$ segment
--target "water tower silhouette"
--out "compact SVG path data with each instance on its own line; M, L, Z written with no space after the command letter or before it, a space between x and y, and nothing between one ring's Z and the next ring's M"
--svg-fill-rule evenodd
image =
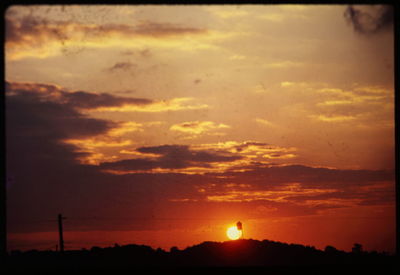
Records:
M240 239L243 239L243 227L241 222L239 220L236 224L237 230L241 231L241 235Z

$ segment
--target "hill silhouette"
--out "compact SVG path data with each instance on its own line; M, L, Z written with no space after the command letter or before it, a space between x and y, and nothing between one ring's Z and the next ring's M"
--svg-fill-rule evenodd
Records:
M205 242L180 250L174 247L167 251L160 249L154 249L148 246L134 244L102 248L93 246L90 250L70 250L63 253L52 251L41 251L33 250L24 252L14 251L7 256L7 267L14 271L50 270L58 272L62 270L82 270L106 269L113 270L141 268L145 269L164 268L181 268L181 269L198 267L203 268L243 268L247 270L253 268L260 268L282 272L288 268L292 270L300 268L317 268L327 271L333 271L332 267L342 267L353 269L356 274L362 269L376 268L379 273L384 270L385 275L395 269L395 256L384 253L362 251L362 245L355 244L352 252L346 252L338 250L331 246L327 246L324 250L319 250L313 247L296 244L290 244L266 240L261 241L249 239L220 242Z

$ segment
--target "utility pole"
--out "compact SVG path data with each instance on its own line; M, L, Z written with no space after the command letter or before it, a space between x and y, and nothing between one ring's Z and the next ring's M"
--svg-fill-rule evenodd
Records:
M59 236L59 238L60 252L62 253L64 252L64 248L63 233L62 223L62 219L64 219L66 218L61 216L63 215L59 214L58 217Z

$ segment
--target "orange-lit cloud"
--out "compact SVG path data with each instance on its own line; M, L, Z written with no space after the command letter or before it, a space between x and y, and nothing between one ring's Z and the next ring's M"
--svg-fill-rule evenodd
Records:
M100 168L105 171L113 171L111 170L126 172L148 171L152 173L157 172L163 172L164 170L168 172L173 172L182 171L184 173L192 172L189 170L195 168L193 172L200 168L210 171L215 164L217 166L221 163L230 163L242 159L242 157L231 154L227 152L219 152L208 150L191 150L190 146L178 145L161 145L163 146L146 147L142 147L135 149L140 153L156 155L158 157L127 159L114 162L105 162L100 164Z
M333 116L317 115L313 115L309 117L311 117L317 120L325 122L343 122L350 121L356 119L356 117L352 116L343 116L339 115Z
M364 128L379 127L383 125L391 125L393 121L393 114L394 110L393 99L393 90L379 86L366 86L355 84L346 89L337 87L331 87L328 83L304 82L293 82L285 81L280 83L283 92L288 96L296 96L300 94L304 100L302 104L298 105L289 105L285 107L287 112L302 112L304 117L307 117L313 121L317 121L327 123L341 125L351 125Z
M108 107L100 107L90 110L90 112L150 112L150 113L154 112L177 111L188 110L192 110L207 109L209 106L206 104L198 104L190 105L186 103L192 101L195 99L186 97L184 98L176 98L169 100L159 101L155 101L149 104L140 106L136 104L125 104L121 106L116 107L112 106Z
M246 56L240 55L233 55L228 58L231 60L242 60L246 59Z
M256 122L269 127L275 127L276 125L265 119L257 118L255 120Z
M209 149L225 151L231 153L237 154L245 158L248 165L253 161L258 161L261 163L267 164L269 162L265 162L265 159L280 159L295 158L296 154L293 153L298 149L291 147L287 148L265 143L250 141L241 142L231 141L222 142L211 144L206 144L194 145L193 149L197 150L202 149Z
M105 154L102 150L109 148L113 148L126 147L131 145L134 143L131 139L121 138L128 133L135 132L139 132L143 131L143 125L139 123L133 122L120 122L117 127L111 129L107 132L100 135L94 136L89 138L77 139L66 139L62 141L66 144L71 144L77 147L77 151L83 152L87 153L85 155L79 158L80 163L96 165L101 162L113 160L114 161L118 158L115 154L116 152Z
M120 162L104 162L101 166L104 172L116 174L155 173L176 173L191 174L222 173L229 171L243 172L253 170L259 165L270 165L272 160L276 163L294 159L298 156L295 154L296 148L287 148L254 142L232 142L209 144L202 144L187 146L179 145L166 145L155 147L140 147L135 150L128 150L124 149L119 152L125 156ZM126 156L136 157L132 159L126 159Z
M121 154L124 154L137 157L144 158L155 158L159 157L159 154L149 153L143 153L136 150L128 150L124 149L118 152Z
M172 125L169 130L181 132L189 134L193 134L197 135L206 132L218 129L226 129L231 127L227 125L220 123L220 124L210 121L195 121L191 122L185 122L177 124Z
M131 121L127 122L121 122L118 128L114 128L107 133L108 135L113 136L120 136L130 132L139 131L143 131L143 124Z
M288 204L299 207L311 208L315 210L325 210L331 208L353 207L357 205L377 205L392 204L394 197L390 194L394 187L387 181L382 182L378 179L390 178L389 173L385 176L379 172L377 173L370 171L346 171L333 169L289 166L284 167L272 167L239 173L229 173L227 178L223 176L210 181L215 183L207 183L196 186L197 196L192 196L186 199L224 203L263 202L272 207L279 209L283 206ZM301 179L301 182L292 182L291 179ZM349 182L358 185L357 189L354 185L348 184ZM255 180L257 176L259 180Z
M296 62L285 60L287 61L275 62L271 63L267 63L263 64L263 67L269 68L273 68L277 69L282 68L293 68L305 66L305 64L301 62ZM285 83L284 86L286 85L287 86L291 82L283 82Z
M289 185L283 186L277 190L266 191L256 190L249 191L243 190L236 190L228 191L222 194L215 195L211 195L207 196L207 201L226 202L239 202L246 201L244 202L264 200L276 202L288 202L292 196L305 195L311 196L323 194L337 192L333 189L315 189L301 188L301 185L297 183L287 184Z
M119 141L113 141L102 139L104 140L97 140L93 138L89 138L91 139L73 139L65 140L65 143L67 143L79 146L85 148L90 149L98 147L122 147L133 144L130 140L126 140L118 142Z

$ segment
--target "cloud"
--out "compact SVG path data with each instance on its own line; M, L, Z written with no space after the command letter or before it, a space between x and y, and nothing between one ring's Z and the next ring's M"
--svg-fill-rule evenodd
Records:
M357 118L354 116L334 115L329 116L323 115L310 115L310 117L319 121L328 122L333 122L331 123L338 122L345 122L354 120Z
M11 43L16 44L21 43L36 44L45 42L50 39L63 41L83 36L88 39L97 36L104 37L110 35L139 36L149 36L159 38L206 33L206 29L195 28L167 23L158 23L147 21L141 22L135 25L119 24L105 24L101 25L76 23L65 21L50 21L44 18L36 17L30 15L19 18L6 16L6 40ZM36 37L37 41L31 41L30 37Z
M277 62L271 63L267 63L263 64L263 67L268 68L273 68L277 69L284 68L295 68L304 66L305 64L301 62L298 62L286 60L286 61ZM286 83L290 83L288 82L283 82Z
M147 21L140 22L135 25L119 24L106 24L100 25L88 23L80 23L65 21L56 21L30 15L21 16L11 13L7 13L5 18L6 24L6 50L7 58L13 59L17 59L29 56L29 57L42 58L63 53L68 53L75 50L78 52L88 47L107 47L116 45L125 47L142 49L150 45L160 47L178 47L191 50L199 48L208 48L213 46L204 41L206 40L224 37L225 34L210 32L206 29L167 23L158 23ZM193 36L201 36L205 40L193 42L189 41L182 43L182 38ZM141 56L146 57L150 56L150 52L146 49L141 51Z
M274 165L268 160L297 152L295 148L281 147L264 142L248 141L244 142L230 141L211 144L183 145L167 145L140 147L133 151L126 150L124 135L133 131L139 131L146 125L133 122L115 122L89 117L81 112L99 106L118 105L128 99L85 92L79 93L67 91L58 86L43 84L6 82L6 160L7 176L12 176L15 182L8 187L8 216L26 220L52 217L61 212L70 217L90 215L94 212L101 217L130 216L132 220L111 225L106 222L97 221L90 225L70 224L71 228L88 229L154 228L153 215L167 217L188 204L193 204L193 209L187 211L189 216L205 208L204 217L209 217L218 212L225 213L229 209L248 212L261 206L274 210L258 214L265 216L281 216L312 215L330 209L361 206L369 207L394 205L394 171L346 170L290 165ZM94 152L98 146L120 146L130 159L123 160L109 156L91 154L89 150L80 150L81 144L63 143L67 139L91 141ZM36 230L52 230L50 225L34 225L22 226L12 221L9 225L10 232ZM84 165L76 160L89 156L99 165ZM106 141L94 138L98 136L113 138ZM149 217L145 222L139 217ZM105 173L101 171L112 171L116 173Z
M192 105L186 103L195 99L191 98L184 97L186 98L175 98L168 100L158 101L154 101L149 104L141 104L143 105L136 104L132 104L127 102L121 106L103 106L90 110L92 112L148 112L152 113L159 112L172 111L195 110L206 109L210 107L206 104L198 104Z
M98 94L88 92L78 91L76 92L66 93L62 96L66 99L68 103L78 108L87 109L95 109L105 107L103 108L110 107L116 107L123 106L127 104L141 106L150 105L154 102L152 100L141 98L137 98L119 97L104 93Z
M394 14L393 7L389 5L358 6L356 7L350 5L345 9L344 15L345 19L352 25L355 31L361 34L368 35L379 33L388 30L392 28L394 19Z
M110 121L91 118L87 116L92 112L105 111L117 111L122 112L126 111L155 112L189 110L206 108L206 105L187 105L188 98L174 99L167 101L154 101L142 98L119 97L105 93L98 94L84 91L78 91L72 92L55 85L35 83L6 82L6 92L8 105L12 106L14 100L18 100L18 106L26 103L27 109L34 108L27 122L38 116L44 121L42 125L38 122L27 128L22 127L23 130L32 129L27 135L34 135L33 131L46 131L54 135L58 133L53 142L61 143L65 146L69 146L74 153L72 158L83 164L98 165L101 161L114 160L118 156L103 152L104 148L124 148L133 144L132 140L122 137L128 133L142 131L144 126L133 121L127 122ZM47 112L53 119L47 118L43 112ZM213 126L218 127L224 126L211 124L207 129ZM59 131L53 131L53 126ZM49 126L43 130L45 124Z
M78 91L72 92L65 90L58 86L49 84L33 83L6 82L6 93L11 96L16 95L27 97L34 97L40 100L44 100L65 106L75 109L94 109L104 107L113 107L122 106L126 104L142 106L140 105L149 105L153 103L153 101L145 98L140 98L120 97L105 93L100 94L82 91Z
M76 146L81 146L84 148L90 149L98 147L124 147L128 145L130 145L133 143L129 140L127 140L119 142L107 140L106 141L103 137L101 140L97 140L94 138L91 138L87 139L70 139L63 141L70 144L78 145Z
M385 125L390 125L393 120L392 112L394 107L393 100L393 94L389 89L385 89L381 87L364 87L356 86L349 90L326 88L315 91L320 94L320 101L313 106L315 113L308 117L321 121L328 122L349 122L360 127L369 126L379 127Z
M112 66L108 68L104 69L109 72L125 71L129 71L134 69L138 66L136 64L129 62L117 62Z
M151 170L158 168L165 169L180 169L192 167L212 168L212 163L231 162L241 159L242 157L231 154L218 152L207 150L192 150L188 145L160 145L162 146L143 147L137 148L136 151L143 154L147 154L156 155L156 157L143 158L123 160L115 162L109 162L101 163L99 167L105 170L110 170L125 171L129 172Z
M257 94L264 94L270 92L265 88L264 84L261 83L255 86L254 87L254 92Z
M18 135L37 136L47 136L50 138L57 139L63 137L84 137L102 133L118 125L108 121L88 117L79 112L77 106L72 102L68 100L64 101L65 92L52 85L38 85L32 84L26 85L22 85L11 83L6 83L6 99L7 111L10 121L9 123L10 127L15 127L15 131L10 131Z
M220 123L220 124L210 121L195 121L191 122L185 122L177 124L172 125L169 130L176 131L177 131L189 134L194 134L196 135L211 131L217 129L223 129L230 128L230 126Z
M267 120L259 118L256 118L255 121L260 124L270 127L275 127L275 124L274 124Z
M301 196L301 195L308 196L312 198L321 194L330 194L335 192L336 190L332 189L312 188L301 188L301 184L293 183L281 187L276 190L270 190L266 191L262 190L238 190L228 191L220 195L213 195L207 196L207 201L228 202L242 202L257 201L261 201L265 200L271 202L289 202L292 197Z
M380 129L385 128L390 128L393 123L394 101L394 93L392 89L383 86L373 85L362 86L356 83L347 88L337 87L332 87L326 83L310 82L290 82L286 81L280 83L282 93L287 97L294 98L301 100L302 104L289 104L283 108L288 113L296 111L303 112L303 117L307 117L314 121L318 121L326 123L341 123L345 127L349 125L356 127Z
M127 122L121 122L119 123L119 127L111 129L108 133L108 135L113 136L120 136L130 132L139 131L143 131L143 124L131 121Z
M194 150L213 150L217 152L228 153L240 156L241 159L231 163L228 165L221 165L218 170L218 172L233 171L245 171L252 170L254 167L266 165L272 165L271 161L273 160L275 164L283 162L283 163L287 164L288 158L294 161L297 156L296 152L298 148L292 147L283 147L262 142L248 141L239 142L235 141L227 141L223 142L191 145Z
M82 164L96 165L103 161L115 160L118 156L109 151L103 152L108 148L118 148L125 149L133 144L132 140L124 136L132 132L144 131L142 127L153 126L155 122L145 125L132 121L125 122L96 119L87 116L92 112L96 112L100 110L110 110L126 111L126 107L130 111L154 112L186 110L204 108L204 105L187 105L183 103L190 99L174 99L170 101L154 101L142 98L132 98L115 96L105 93L99 94L82 91L71 92L55 85L35 83L6 82L7 105L22 113L10 115L12 128L19 124L24 125L16 129L25 132L18 135L36 136L40 135L41 142L50 144L57 143L71 151L68 155L71 159L71 163L78 162ZM19 118L29 111L30 113L26 119ZM31 121L31 125L26 125L26 121ZM26 111L21 111L20 108L26 108ZM54 135L48 137L45 135Z
M230 141L211 144L185 145L167 145L140 147L131 151L123 147L127 156L135 158L121 160L106 156L91 155L73 144L64 144L65 139L93 140L93 149L107 145L93 138L97 136L119 138L132 131L139 131L145 126L134 122L115 122L87 117L83 111L101 106L117 106L132 99L85 92L69 92L55 85L6 82L6 162L7 176L13 176L14 182L7 189L7 215L26 221L55 217L60 211L69 217L97 215L101 217L126 217L119 224L96 220L89 224L75 223L70 220L69 228L83 230L94 229L153 229L160 226L153 217L167 218L179 213L209 217L221 213L244 211L245 215L260 206L275 210L260 215L290 216L311 215L323 210L341 207L389 205L394 205L394 171L343 170L290 165L286 166L275 166L258 161L279 154L292 154L297 149L276 146L263 142L248 141L244 142ZM22 225L11 221L8 225L9 232L52 231L52 224L34 224ZM98 166L82 164L76 160L89 155L96 161L103 160ZM112 139L108 145L116 146L125 140ZM130 102L142 105L153 103L139 100ZM116 173L103 173L105 169ZM195 171L195 174L183 173Z
M115 161L112 156L105 156L95 150L100 146L119 146L127 140L120 138L130 131L141 130L141 125L131 122L115 122L102 119L91 118L81 112L87 108L107 105L104 96L88 93L72 93L74 100L66 96L68 92L57 86L41 84L22 84L7 82L5 115L6 121L6 170L7 176L14 179L7 189L7 216L25 221L47 218L51 219L61 212L70 217L84 215L88 216L95 213L101 216L114 216L118 213L127 214L127 209L133 207L137 210L132 215L151 215L156 206L153 200L154 196L161 199L174 193L180 196L180 190L188 190L181 184L180 175L174 175L169 180L167 175L156 179L156 186L160 182L166 182L172 188L170 192L152 193L153 185L147 185L154 175L142 176L131 174L129 178L101 172L99 166L83 164L78 160L85 158L91 159L94 164L97 160ZM141 153L142 159L136 161L135 166L145 169L152 167L158 161L167 167L170 160L175 156L183 158L172 165L183 166L197 164L206 167L209 161L229 161L237 157L210 152L193 152L187 148L178 146L165 149L153 148L157 161L150 158L150 154ZM53 230L47 224L30 223L24 224L12 222L7 223L9 232L45 230ZM86 151L81 149L81 144L65 143L68 139L86 141ZM120 99L110 96L108 101L110 105L121 104ZM149 227L148 223L136 222L136 228ZM100 229L104 228L105 222L94 224ZM122 228L128 224L124 223L113 228ZM77 95L83 101L77 104ZM93 102L84 104L85 99ZM141 151L151 151L150 147ZM180 187L174 185L177 180ZM109 135L111 140L104 140ZM137 183L133 187L132 182Z
M231 60L242 60L246 59L246 56L242 55L233 55L228 58Z
M53 102L64 106L68 104L70 108L77 110L85 111L86 113L95 112L158 112L171 111L194 110L205 109L209 106L205 104L199 104L191 105L185 103L192 101L194 98L175 98L168 100L157 101L144 98L121 97L105 93L97 93L82 91L75 91L73 92L65 90L58 86L49 84L32 83L6 82L6 93L11 96L15 94L22 94L26 97L31 96L39 98L37 99Z
M306 188L325 188L327 187L336 189L341 188L362 186L383 181L390 181L394 180L394 176L393 171L389 170L385 171L386 170L345 170L330 168L316 167L312 167L301 165L279 165L277 166L261 166L255 167L251 170L237 175L241 180L240 181L245 182L251 178L253 178L252 183L259 186L269 185L269 183L274 183L270 186L274 186L286 183L296 182L301 184ZM227 172L226 175L235 175Z
M226 171L243 171L250 170L259 165L270 165L272 160L276 163L280 162L287 163L288 158L292 160L297 157L296 148L287 148L255 142L232 142L213 144L179 145L164 145L160 147L142 147L134 149L127 143L129 140L111 137L109 133L114 131L114 129L102 135L98 138L74 139L64 141L80 147L84 152L92 152L92 155L80 159L82 163L96 164L97 165L107 162L114 162L102 166L102 171L118 174L141 173L173 173L196 174L212 173L213 172L222 173ZM113 154L104 155L104 160L102 161L99 154L102 151L95 151L96 148L102 148L112 147L122 147L119 151L120 156ZM126 168L129 161L125 161L129 155L134 158L132 169L118 169L118 164L112 164L118 160L124 160L122 163ZM172 165L170 168L167 164L170 155L174 157L169 161L176 162L182 159L185 165ZM133 166L141 163L141 159L145 160L146 165L153 165L147 169L143 170L141 166L137 169ZM198 158L202 156L208 159L208 163L203 162ZM186 162L186 158L192 160ZM97 156L93 160L92 156Z
M67 205L78 204L79 188L87 189L81 184L81 179L88 186L87 178L96 179L97 172L94 167L79 165L77 159L88 156L88 152L79 151L75 145L62 143L63 139L82 139L106 133L119 125L116 122L99 119L91 118L83 114L72 103L63 101L63 92L59 87L51 85L19 85L7 82L6 87L5 107L6 129L6 173L14 178L15 182L7 191L7 202L8 214L13 217L30 218L39 218L45 216L53 215L52 211L59 211ZM19 225L13 224L14 228Z
M355 103L351 100L328 100L324 102L322 102L317 104L317 106L321 106L323 107L330 106L343 105L347 105Z
M135 26L134 33L137 34L146 36L161 37L178 36L190 34L199 34L208 32L206 29L197 28L178 25L167 23L158 23L146 21L142 22Z
M390 170L384 171L358 170L345 170L310 167L298 165L283 166L259 167L251 171L239 172L228 172L224 174L226 177L218 179L218 184L214 184L215 180L203 185L198 186L198 195L206 200L220 202L242 202L259 201L295 204L304 207L314 207L320 205L335 207L348 207L358 205L371 205L394 204L393 182L394 178L394 171Z
M32 158L46 156L46 162L54 158L54 163L61 161L74 165L80 162L94 164L99 158L110 159L110 156L104 156L97 148L129 146L132 142L121 137L127 133L142 130L142 125L135 122L122 122L91 118L83 111L101 106L118 106L126 103L139 105L148 104L153 101L145 99L117 97L106 93L98 94L80 91L76 92L69 92L56 85L33 83L6 82L6 102L8 147L15 151L15 157L10 154L11 162L17 163L25 158L18 160L18 156L29 154L33 154Z

